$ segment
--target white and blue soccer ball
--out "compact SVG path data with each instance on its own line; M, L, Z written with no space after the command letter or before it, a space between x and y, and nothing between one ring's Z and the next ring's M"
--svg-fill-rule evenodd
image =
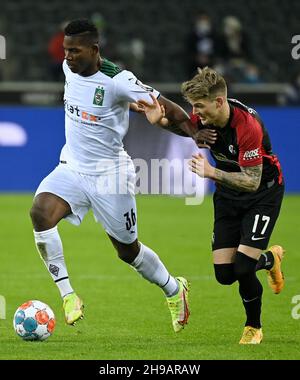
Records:
M42 341L46 339L51 336L54 330L56 322L55 320L55 316L51 308L46 304L40 301L36 300L30 300L21 305L16 311L13 320L13 325L16 332L23 340L36 341Z

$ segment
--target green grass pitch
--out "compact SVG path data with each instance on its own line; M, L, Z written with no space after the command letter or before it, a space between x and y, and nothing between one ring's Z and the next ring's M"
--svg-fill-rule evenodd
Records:
M281 244L288 250L283 264L286 280L285 288L280 295L273 295L267 284L265 272L260 271L259 276L264 286L263 309L263 320L264 342L258 346L238 346L244 322L244 311L238 295L237 284L229 287L219 285L214 279L210 246L212 223L212 197L207 197L201 206L185 206L184 199L158 196L137 197L139 224L139 239L158 253L172 274L186 276L192 283L190 297L191 315L189 323L185 330L176 335L172 330L170 317L162 291L154 285L148 283L127 265L119 260L101 226L95 223L90 213L79 228L62 221L59 227L64 246L65 256L73 286L85 303L85 319L72 328L64 323L61 300L58 292L35 249L31 224L28 214L33 195L0 195L0 228L1 260L0 293L6 298L6 320L0 320L0 359L168 359L300 359L300 319L292 319L292 297L300 293L300 273L299 230L300 196L286 196L280 218L273 233L271 244ZM50 305L55 312L57 323L54 335L44 342L24 342L15 333L12 326L13 315L18 306L29 299L38 299Z

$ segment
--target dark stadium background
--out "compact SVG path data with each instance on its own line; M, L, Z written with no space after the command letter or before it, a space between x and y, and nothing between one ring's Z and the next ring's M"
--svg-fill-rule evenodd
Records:
M26 132L25 140L21 137L15 142L19 147L11 147L14 137L3 136L8 130L0 131L0 158L1 166L0 191L33 191L43 176L56 165L59 151L64 142L62 102L63 75L53 75L48 48L51 37L60 30L62 24L68 20L79 17L91 18L100 28L100 44L104 55L131 70L144 82L152 84L166 96L180 103L189 110L180 95L180 83L190 78L191 72L189 68L191 51L189 41L196 13L205 12L210 16L217 35L221 35L224 16L233 16L238 18L247 37L247 43L250 56L247 60L259 69L259 82L252 84L230 80L229 95L258 108L272 137L274 151L279 155L284 169L288 191L300 192L299 163L296 152L299 139L300 103L300 83L297 88L296 79L300 74L300 61L292 58L292 49L297 48L291 39L299 34L300 4L297 0L282 1L278 0L220 1L154 1L117 0L111 1L40 1L36 3L29 0L2 2L0 17L0 34L6 38L6 59L0 61L0 123L15 122ZM124 143L133 158L160 158L167 155L170 134L151 127L138 115L132 115L131 127ZM142 135L148 144L136 144ZM293 90L299 96L292 100L289 95ZM22 161L22 173L16 173ZM182 157L182 153L178 151L178 157Z
M4 337L0 349L0 359L220 359L299 359L299 320L291 317L292 299L299 291L299 249L297 239L299 235L300 177L299 152L300 128L300 46L292 42L293 36L300 36L300 2L296 0L226 0L184 0L86 0L82 1L42 0L12 0L0 2L0 33L6 41L5 59L0 59L0 232L1 259L0 292L7 299L6 320L0 320L0 335ZM60 149L64 143L63 78L59 73L53 74L48 53L49 41L65 21L81 17L91 18L104 29L100 37L103 55L131 70L145 83L152 85L190 111L180 96L180 84L191 76L189 68L191 58L187 43L197 12L209 13L218 35L222 32L223 17L233 16L239 19L251 50L249 61L258 71L260 79L253 83L228 76L230 97L235 97L258 110L264 121L283 167L287 191L280 219L273 236L274 243L284 245L288 251L285 263L286 289L279 297L273 296L265 286L265 306L266 342L255 350L249 349L241 350L236 343L242 328L241 307L234 291L218 286L213 276L210 253L210 239L212 219L211 194L200 207L186 207L182 198L156 196L138 197L140 238L157 250L172 272L185 274L191 278L193 287L191 325L175 342L169 324L169 316L160 294L117 261L111 245L89 215L79 230L64 223L60 226L71 276L87 304L87 317L82 326L70 332L64 325L59 297L35 250L28 213L34 191L41 180L57 165ZM52 338L40 346L26 345L14 335L11 320L16 307L30 298L40 299L52 306L57 316L57 330ZM146 159L167 157L173 142L172 135L148 124L141 115L132 114L129 132L125 139L125 146L132 157ZM178 158L189 158L194 151L183 152L184 137L176 152ZM120 324L118 305L124 314Z

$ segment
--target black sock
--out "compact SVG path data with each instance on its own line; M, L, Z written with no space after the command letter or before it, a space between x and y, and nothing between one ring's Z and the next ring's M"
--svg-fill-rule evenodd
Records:
M255 269L256 271L257 260L254 259L238 251L236 255L235 266L235 271L239 284L239 290L246 313L247 318L246 321L245 326L250 326L256 328L260 328L261 326L260 316L261 314L262 297L263 289L261 284L256 276Z
M261 296L260 296L252 300L246 302L244 298L242 296L243 300L243 304L246 311L247 318L245 324L245 326L250 326L256 328L261 328L260 314L261 314L262 299Z
M273 252L268 251L266 252L261 254L256 266L256 271L263 269L269 270L273 267L274 263L274 257L272 253Z

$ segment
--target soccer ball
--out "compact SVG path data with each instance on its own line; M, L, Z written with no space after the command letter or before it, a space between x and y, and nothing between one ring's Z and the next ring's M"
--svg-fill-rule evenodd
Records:
M46 304L40 301L36 300L30 300L19 307L16 311L14 316L13 321L14 328L17 334L24 340L34 341L36 340L41 341L47 339L53 333L56 323L54 314L50 307Z

